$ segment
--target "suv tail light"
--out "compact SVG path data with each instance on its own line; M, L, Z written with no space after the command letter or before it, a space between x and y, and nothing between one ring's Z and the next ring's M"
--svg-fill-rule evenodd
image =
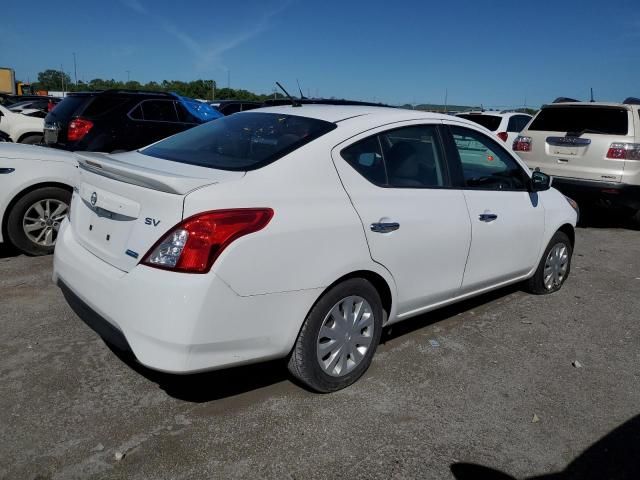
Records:
M497 135L502 141L507 142L508 138L508 133L506 132L501 132L497 133Z
M512 149L515 151L523 151L527 152L531 151L532 147L532 141L531 137L523 136L519 136L514 140Z
M635 160L640 160L640 144L630 143L612 143L609 148L607 152L606 158L612 159Z
M273 210L269 208L251 208L210 211L192 216L177 225L155 244L145 256L141 263L147 266L188 273L207 273L210 269L214 262L227 246L240 237L263 229L270 221L273 216Z
M93 122L89 120L82 118L74 118L69 124L67 133L67 137L68 141L79 141L90 131L93 126Z

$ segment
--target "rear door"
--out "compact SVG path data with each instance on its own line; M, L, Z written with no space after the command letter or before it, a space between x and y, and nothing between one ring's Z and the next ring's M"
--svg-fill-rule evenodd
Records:
M482 132L453 122L448 122L449 128L448 143L453 173L464 194L472 226L472 240L462 285L462 294L486 288L525 275L536 264L544 231L544 209L536 194L528 191L528 174L502 145Z
M451 188L450 176L444 159L439 125L417 124L400 128L384 128L358 136L333 150L332 155L340 177L351 200L362 221L372 258L391 272L398 288L398 311L401 316L456 296L459 292L470 243L470 223L465 201L462 191Z
M145 100L141 102L129 113L129 117L135 121L137 134L136 143L132 148L139 148L150 144L184 130L188 127L179 119L174 100L166 99L157 99L153 100Z
M556 176L592 180L616 182L621 181L624 168L624 160L606 159L607 151L613 142L633 142L633 137L629 135L632 120L630 110L624 107L593 105L558 105L544 107L522 135L531 137L531 151L518 153L531 169L538 167L547 174Z

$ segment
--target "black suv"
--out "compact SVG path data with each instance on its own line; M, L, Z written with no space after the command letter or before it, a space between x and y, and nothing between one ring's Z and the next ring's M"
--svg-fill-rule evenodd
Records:
M90 151L113 152L134 150L223 115L208 105L170 93L123 90L107 90L100 92L69 93L45 118L44 141L48 146L75 151Z

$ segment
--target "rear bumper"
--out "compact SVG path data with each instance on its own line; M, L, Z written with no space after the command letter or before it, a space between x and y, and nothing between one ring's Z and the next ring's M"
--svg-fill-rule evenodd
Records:
M213 274L193 275L170 272L137 265L128 274L113 267L83 248L75 239L66 221L60 232L55 250L53 279L62 289L68 301L79 316L108 342L123 350L131 350L140 363L152 369L173 373L189 373L226 367L286 356L292 347L304 318L320 293L317 289L243 297L238 295L219 278Z
M559 190L564 194L578 201L600 203L616 207L625 207L635 209L640 209L640 186L611 182L595 181L553 176L553 186Z

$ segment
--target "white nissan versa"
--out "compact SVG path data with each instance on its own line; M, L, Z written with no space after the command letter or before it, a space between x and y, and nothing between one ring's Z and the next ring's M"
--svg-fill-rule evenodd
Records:
M480 125L450 116L381 107L308 105L273 107L234 114L165 139L139 151L119 154L79 153L79 182L73 195L69 218L60 229L54 260L54 280L86 322L110 342L131 350L141 364L164 372L187 373L287 356L290 373L314 390L328 393L355 382L370 364L384 326L507 284L526 280L531 291L546 294L558 290L569 274L577 206L550 186L550 177L540 172L532 172Z

